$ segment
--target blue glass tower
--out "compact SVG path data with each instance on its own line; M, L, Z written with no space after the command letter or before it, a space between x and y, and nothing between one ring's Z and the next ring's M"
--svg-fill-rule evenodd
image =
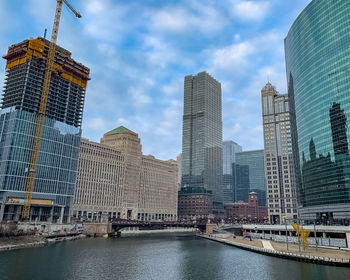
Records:
M350 134L348 127L348 121L350 117L350 22L350 1L313 0L301 13L291 27L285 40L285 51L286 67L290 105L290 114L293 150L300 218L307 220L317 220L323 223L346 223L350 217L350 163L348 141Z
M224 141L223 144L223 200L224 204L232 203L236 201L236 183L235 177L236 168L235 170L236 157L236 153L242 152L242 147L238 144L233 141Z

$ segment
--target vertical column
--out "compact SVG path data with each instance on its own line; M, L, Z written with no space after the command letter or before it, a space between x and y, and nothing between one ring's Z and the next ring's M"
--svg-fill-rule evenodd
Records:
M3 220L4 211L5 207L5 199L0 205L0 222L4 221Z
M39 213L38 220L40 223L41 219L42 211L42 207L39 208Z
M64 207L61 207L60 215L59 220L59 222L57 223L62 224L63 222L63 217L64 211Z
M47 222L52 223L53 219L53 212L54 206L52 206L50 211L49 218L48 216Z

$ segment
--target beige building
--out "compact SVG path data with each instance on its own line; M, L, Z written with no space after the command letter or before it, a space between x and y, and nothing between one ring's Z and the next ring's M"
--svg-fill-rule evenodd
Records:
M177 178L178 168L175 160L164 161L156 159L152 156L142 156L142 148L138 134L124 127L119 127L103 135L101 144L82 139L80 152L77 182L73 208L73 216L80 219L100 221L112 218L147 220L177 220Z
M295 183L293 167L293 163L291 137L289 114L288 95L278 93L273 85L268 82L261 92L262 96L262 114L263 122L264 144L265 175L268 212L271 224L276 224L283 223L286 219L297 218L297 213Z

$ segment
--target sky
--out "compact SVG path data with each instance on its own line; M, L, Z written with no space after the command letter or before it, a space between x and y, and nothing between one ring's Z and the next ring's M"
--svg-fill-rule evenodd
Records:
M182 136L183 86L184 76L206 71L222 84L223 113L223 140L232 140L243 146L243 150L263 149L263 136L261 114L261 90L269 79L280 93L286 93L286 84L283 41L291 25L301 11L306 7L310 0L149 0L69 0L73 7L82 14L82 19L76 19L66 6L63 9L57 43L72 52L72 57L90 68L91 80L88 84L83 117L82 136L98 142L105 132L122 125L138 133L143 147L143 153L152 155L165 160L176 157L181 151ZM0 0L0 54L6 54L8 46L28 38L42 36L46 27L50 38L56 4L56 0ZM3 85L5 74L5 62L2 58L0 62L0 85Z

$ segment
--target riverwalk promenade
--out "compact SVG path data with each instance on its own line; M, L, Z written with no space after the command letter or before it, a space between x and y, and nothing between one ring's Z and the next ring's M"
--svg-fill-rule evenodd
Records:
M286 243L266 240L244 238L239 236L235 237L231 235L227 237L223 237L219 235L213 235L201 235L201 237L243 249L256 252L262 254L283 258L299 261L338 266L346 266L350 267L350 250L345 250L337 249L308 247L304 250L301 244L299 249L299 244L288 244L288 249Z

